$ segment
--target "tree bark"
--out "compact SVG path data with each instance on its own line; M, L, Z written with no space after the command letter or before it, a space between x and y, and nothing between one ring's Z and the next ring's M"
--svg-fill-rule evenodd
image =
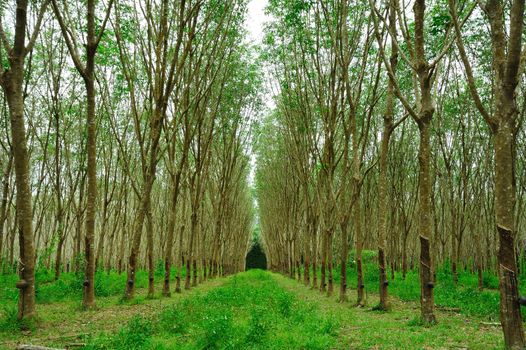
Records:
M430 324L436 322L434 311L434 281L433 264L431 256L432 249L431 248L431 199L430 148L430 117L428 121L423 120L419 122L420 139L419 156L419 209L420 219L419 223L420 255L420 275L421 297L421 315L424 322Z
M347 289L347 262L349 253L348 252L349 248L348 239L348 227L347 223L341 223L340 228L341 230L342 248L340 266L340 289L339 302L347 302L348 299L346 291Z
M516 91L521 73L520 66L523 49L522 42L524 23L525 0L512 0L509 12L509 32L506 34L505 14L503 2L496 0L490 0L480 4L489 21L492 47L492 65L495 77L494 84L494 98L495 102L494 115L490 114L483 104L478 93L470 62L463 43L455 2L450 0L449 5L457 40L457 45L465 71L470 92L477 108L493 134L495 166L495 218L499 244L497 257L498 261L500 301L500 317L506 348L523 349L526 344L520 306L518 300L519 294L515 248L515 240L516 232L514 216L517 189L515 181L516 141L518 126L518 114L516 96Z
M16 218L18 223L20 258L20 281L16 284L19 290L18 311L17 319L22 320L32 320L35 315L35 254L32 217L32 196L29 175L29 163L24 116L24 98L23 85L25 73L24 64L27 53L31 50L30 46L34 44L47 2L43 5L28 47L25 46L27 23L27 16L28 0L16 0L14 47L5 47L8 54L9 68L2 71L0 75L0 80L9 108L16 187ZM4 42L4 46L8 45Z
M314 216L312 225L311 230L312 250L312 288L317 290L318 286L317 266L318 256L318 243L317 234L318 228L316 216Z
M154 280L155 272L154 255L153 248L154 244L153 233L153 219L151 209L151 202L147 212L147 223L146 227L147 233L147 254L148 276L148 298L154 298L155 288Z
M141 194L140 205L134 225L133 232L131 249L128 260L128 266L126 287L124 296L126 300L132 300L135 295L135 284L137 265L137 259L139 252L145 218L149 209L151 200L151 190L153 186L154 169L152 169L146 176L145 182L143 185L143 189ZM151 154L150 164L157 163L156 155Z
M29 160L27 148L24 118L24 106L22 89L23 77L23 57L12 59L10 70L4 76L5 81L3 85L10 111L11 130L14 159L16 186L16 211L19 235L20 259L20 282L16 285L19 290L18 319L32 319L35 315L35 251L33 238L31 193L29 177ZM27 2L23 1L17 1L17 31L20 25L25 28ZM23 20L24 24L18 22ZM22 46L24 41L22 37Z
M9 160L6 168L3 175L2 180L2 195L0 209L0 269L3 269L4 265L4 261L3 248L4 244L7 240L7 229L5 236L6 240L4 240L4 229L8 214L9 189L10 189L9 183L9 179L13 163L13 156L12 151L9 156Z
M386 261L387 243L387 227L388 189L388 161L390 137L394 128L393 122L394 116L394 88L393 83L389 78L388 82L385 113L383 119L383 127L381 143L379 166L378 193L378 255L379 277L379 293L380 299L378 307L381 310L389 310L390 307L388 295L388 282ZM396 33L396 6L397 0L390 0L389 13L389 29L391 33ZM397 45L392 37L390 64L395 75L396 69L398 59Z
M495 215L498 235L499 239L498 260L499 267L500 317L506 345L510 348L523 348L526 343L523 326L520 306L518 302L519 298L519 291L517 278L518 274L517 269L514 238L516 234L515 230L514 211L516 198L515 177L515 153L513 144L514 136L513 127L504 121L499 127L494 137L495 151ZM513 105L503 106L505 111L513 112Z

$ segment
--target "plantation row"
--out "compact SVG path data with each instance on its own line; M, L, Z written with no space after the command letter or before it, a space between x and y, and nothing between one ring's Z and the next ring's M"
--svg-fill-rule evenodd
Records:
M478 276L469 271L460 271L458 277L458 283L455 283L448 263L437 269L436 278L437 282L435 299L436 305L440 308L453 308L456 312L469 316L479 317L489 321L497 321L499 308L498 279L491 271L484 274L484 290L478 290ZM37 304L48 304L80 300L79 287L83 282L83 274L65 273L56 281L52 270L42 269L37 271L36 278L36 298ZM16 312L17 292L10 287L19 278L14 274L8 274L0 277L0 299L4 306L2 317L3 326L1 328L5 330L17 330ZM396 271L390 285L391 293L401 300L414 302L419 300L420 291L418 270L409 270L404 278L401 273ZM106 272L99 269L95 275L95 290L97 295L101 297L122 296L122 286L126 281L126 275L115 271ZM364 281L367 286L375 285L377 278L376 253L372 251L363 251L364 267ZM353 251L347 269L347 277L349 289L356 290L356 264L352 262ZM143 289L148 287L148 271L141 270L137 275L137 288ZM155 280L161 280L164 273L163 262L159 261L155 270ZM366 287L367 299L370 295L376 299L376 291ZM341 277L337 270L334 275L335 283L340 283ZM526 281L526 274L520 274L519 281ZM376 307L369 300L368 307ZM318 279L321 273L318 269Z
M523 349L526 345L521 305L524 301L518 264L523 264L526 241L526 116L525 0L412 1L342 0L331 1L271 0L267 8L268 17L262 48L263 67L273 94L273 107L261 122L257 153L256 187L262 240L270 269L302 280L304 284L329 295L337 294L340 301L366 305L368 290L376 289L381 297L376 308L383 310L396 309L390 302L390 294L406 293L419 300L421 322L431 325L442 322L437 316L436 304L444 303L444 297L471 305L469 298L479 301L481 310L487 307L484 298L491 299L492 310L498 310L506 348ZM461 284L467 269L476 277L477 284L467 291L446 284ZM419 288L401 292L397 284L400 274L414 281L418 276ZM364 249L377 251L376 267L365 272ZM452 276L443 285L444 265ZM347 290L351 284L358 287L351 298ZM498 294L484 291L489 285L500 290ZM413 268L418 270L417 277L407 272ZM348 269L357 270L349 281ZM354 265L348 267L351 249ZM370 271L376 272L376 278L369 278Z
M248 38L247 29L259 22L246 17L254 2L247 0L62 0L5 0L0 7L0 177L0 261L3 297L17 308L5 311L10 323L38 331L37 301L77 298L82 292L82 309L91 314L97 307L97 297L120 294L123 306L136 301L137 287L147 284L147 298L162 294L164 302L192 295L194 286L244 271L249 249L262 246L270 271L283 273L330 297L336 294L345 307L370 305L369 291L378 290L377 310L397 312L396 297L420 301L420 318L411 325L442 325L440 317L457 319L438 310L437 305L478 317L499 318L506 348L523 349L526 344L521 306L526 222L526 179L525 0L409 0L267 0L262 43ZM220 318L218 325L234 332L232 339L210 340L180 346L240 346L258 327L240 329ZM155 340L156 325L139 321L129 326ZM356 286L356 298L349 298L350 286ZM108 339L108 348L121 341Z
M402 296L407 302L393 300L398 310L385 313L338 303L336 299L320 295L317 291L305 289L301 282L257 269L229 277L210 280L192 291L170 298L147 298L147 273L142 271L138 279L138 297L132 302L122 301L120 290L112 289L121 284L125 276L100 272L96 275L99 310L86 312L78 309L78 295L73 277L66 273L57 281L45 281L45 273L38 274L37 294L39 318L52 328L37 327L30 336L20 334L16 325L16 307L9 318L1 318L0 349L10 349L21 343L29 343L61 348L71 344L82 345L83 349L326 349L368 349L372 348L391 349L403 349L458 347L477 349L499 348L503 345L497 327L483 325L498 316L498 291L476 292L476 277L466 273L460 273L460 285L455 287L448 272L439 272L441 287L437 294L438 305L450 307L436 311L442 316L449 316L441 324L430 328L423 326L414 313L419 290L417 273L410 272L405 281L399 280L392 288L393 294ZM364 252L365 269L374 268L373 253ZM371 303L376 304L379 296L375 293L367 293ZM55 311L69 309L68 315L58 316ZM375 273L366 273L366 280L374 278ZM449 311L455 305L461 309L454 312ZM385 331L385 327L391 329L397 336ZM52 272L46 278L52 279Z
M137 287L147 283L150 297L161 287L164 296L191 289L210 277L230 274L243 270L254 224L253 199L249 189L250 156L253 126L259 112L261 78L254 60L254 50L246 41L243 29L247 9L245 0L212 1L192 0L175 2L167 0L139 2L134 0L40 1L13 0L1 2L0 11L0 86L0 165L2 178L0 212L0 268L2 273L18 272L19 278L4 277L1 287L11 299L18 289L17 318L24 327L31 327L36 315L36 301L58 299L65 295L82 295L82 309L97 309L96 298L119 290L126 300L134 300ZM105 270L121 286L106 284Z

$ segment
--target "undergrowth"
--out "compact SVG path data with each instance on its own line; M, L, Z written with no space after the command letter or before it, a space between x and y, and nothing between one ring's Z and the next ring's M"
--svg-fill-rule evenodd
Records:
M82 287L84 280L83 273L66 272L62 273L59 279L55 280L54 275L54 271L41 267L36 270L35 277L35 293L37 304L45 304L69 301L78 301L79 308L82 298ZM0 274L0 333L5 332L10 332L20 329L30 328L30 326L21 323L16 320L18 297L18 290L14 287L19 278L15 273L8 274ZM97 270L95 276L95 293L97 298L115 296L123 294L126 281L126 273L119 274L115 271L109 271ZM148 271L138 271L136 275L136 284L137 288L145 288L148 284ZM155 274L157 282L161 280L163 275L163 270L158 267ZM132 302L127 303L140 303L141 299L137 298ZM175 279L175 271L172 271L172 275Z
M187 299L165 310L153 319L136 316L116 335L100 335L89 339L87 349L247 349L283 349L287 348L306 349L329 349L335 344L339 324L337 320L322 315L316 307L298 300L296 296L280 287L269 274L256 270L252 270L247 273L230 278L226 284L205 294L199 294Z
M484 282L484 290L478 290L478 279L476 274L462 270L458 270L458 284L454 283L453 277L448 262L436 269L435 298L435 303L438 307L449 308L470 316L484 317L492 321L499 321L499 303L498 278L492 272L484 272L483 278ZM396 272L392 280L390 270L388 275L389 281L389 293L404 301L420 301L420 283L418 270L414 269L407 272L405 280L400 272ZM367 293L378 293L379 281L376 251L364 251L362 256L364 275L364 282ZM351 253L347 276L347 284L352 289L356 289L357 277L355 264ZM521 292L526 293L526 274L523 273L520 277ZM335 283L338 284L340 280L340 268L335 268L333 272ZM349 291L350 298L354 297L353 291Z
M479 291L477 275L465 270L458 270L458 284L454 283L449 264L446 263L436 269L435 302L438 307L450 308L463 314L485 318L491 321L498 321L499 315L499 304L498 279L493 272L484 272L484 290ZM83 277L83 273L62 273L60 278L55 281L53 271L40 266L36 273L36 300L39 304L69 301L81 301ZM13 273L0 275L0 332L9 332L17 328L26 327L15 322L18 291L15 287L18 276ZM420 288L418 270L409 270L403 280L401 272L396 272L393 280L389 272L389 293L404 301L418 301L420 297ZM126 279L126 273L119 274L114 271L107 272L99 270L95 276L96 297L103 297L114 296L123 294ZM378 285L378 272L376 251L363 251L364 280L367 293L377 293ZM349 288L356 289L356 268L352 252L349 261L347 281ZM137 288L143 288L147 286L148 278L146 271L138 271L136 282ZM522 268L523 273L518 277L522 295L526 295L526 274ZM163 274L163 266L160 261L156 266L156 280L161 281ZM333 271L334 284L338 284L340 279L339 268L335 267ZM247 283L247 280L236 280L237 276L231 281L238 284ZM265 324L258 325L258 331L263 332ZM349 297L351 301L354 296L354 291L350 290ZM276 302L287 305L276 296ZM224 322L221 320L208 320L212 322ZM138 298L134 303L141 303ZM258 309L251 310L257 314ZM174 270L171 276L175 276Z

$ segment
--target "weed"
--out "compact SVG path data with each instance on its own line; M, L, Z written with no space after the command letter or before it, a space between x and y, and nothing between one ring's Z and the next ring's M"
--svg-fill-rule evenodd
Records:
M16 306L11 304L3 305L3 306L0 312L0 332L12 332L20 329L17 318L18 311Z

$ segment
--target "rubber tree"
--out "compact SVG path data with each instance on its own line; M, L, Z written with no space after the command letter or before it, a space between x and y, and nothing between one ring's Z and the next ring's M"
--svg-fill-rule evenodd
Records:
M53 9L72 59L76 69L84 81L86 92L86 102L87 106L86 113L87 137L86 147L87 151L87 180L85 224L86 228L85 241L85 279L83 283L83 300L82 304L85 309L91 309L95 307L95 283L94 279L95 271L95 224L97 193L97 152L96 148L97 140L95 69L95 57L113 6L113 0L109 0L101 28L96 28L96 21L95 14L97 0L86 0L86 10L85 63L81 55L78 41L81 37L76 37L75 32L71 30L73 23L68 23L67 19L72 14L66 14L67 7L59 7L57 0L52 0Z
M35 251L33 225L32 194L29 173L30 168L27 144L24 110L24 80L26 76L25 67L26 58L33 48L38 36L44 15L49 1L42 1L37 10L35 25L30 35L28 25L28 0L16 0L14 31L14 37L11 43L4 28L4 12L0 13L0 39L2 43L0 50L0 62L7 58L7 63L0 71L0 83L9 107L10 127L12 142L12 147L16 186L16 219L18 224L20 257L20 281L15 285L19 289L18 310L17 319L22 320L32 320L36 314L35 307Z
M380 33L380 21L384 20L373 1L369 1L374 12L375 33L382 58L390 80L393 84L395 94L418 127L419 133L419 144L418 159L419 163L418 208L419 217L418 228L420 247L420 293L421 315L423 321L428 324L436 323L434 299L434 280L432 239L433 229L431 154L431 125L435 111L435 103L432 92L436 81L438 65L449 51L455 39L451 39L450 31L446 29L442 42L442 48L432 59L428 59L427 51L430 43L426 41L425 28L426 0L416 0L413 5L414 27L414 33L411 33L405 25L406 21L406 14L398 12L398 20L404 42L407 46L410 55L399 55L412 71L414 78L414 105L403 93L391 64L388 59ZM390 36L395 39L397 34L388 31Z
M484 105L475 78L471 62L465 47L462 32L462 20L458 18L457 1L449 0L450 11L457 39L456 43L465 72L470 92L477 108L487 125L493 138L495 199L494 212L499 245L497 257L498 261L500 302L500 318L506 347L514 349L523 349L526 345L519 299L515 245L516 230L515 219L515 211L517 191L516 183L517 137L519 130L519 113L517 99L517 88L524 69L520 67L524 49L522 42L524 24L525 0L512 0L508 15L505 2L498 0L491 0L478 2L489 25L493 74L494 78L492 108Z

